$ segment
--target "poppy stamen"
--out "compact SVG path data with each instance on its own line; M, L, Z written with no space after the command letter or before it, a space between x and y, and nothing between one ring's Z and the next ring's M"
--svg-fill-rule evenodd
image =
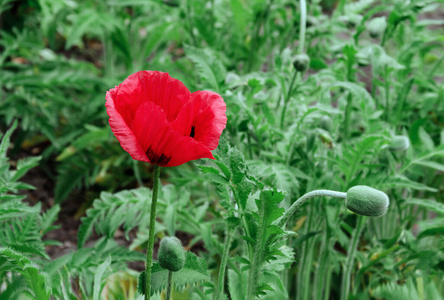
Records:
M194 138L195 134L195 126L192 126L191 129L190 137Z
M160 156L157 154L149 147L147 151L146 150L146 154L152 164L156 164L162 166L166 165L170 161L171 157L167 157L166 155L162 154Z

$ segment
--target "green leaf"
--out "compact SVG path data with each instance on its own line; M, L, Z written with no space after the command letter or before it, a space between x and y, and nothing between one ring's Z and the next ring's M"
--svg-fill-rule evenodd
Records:
M9 147L10 143L10 137L13 132L17 127L18 123L16 119L8 131L3 135L2 140L0 144L0 158L5 157L6 157L6 153Z
M101 264L98 267L95 271L94 276L93 295L93 300L101 300L100 295L102 288L102 278L104 273L110 265L111 263L111 258L109 255L108 258Z
M410 188L414 190L419 190L424 191L435 192L438 190L418 182L413 181L404 176L399 175L393 178L389 178L384 182L382 183L381 187L384 188L391 188L395 187Z
M431 200L421 199L407 199L405 203L409 205L415 205L426 208L440 214L444 215L444 204Z
M444 172L444 164L442 164L432 161L421 160L419 161L413 161L413 165L414 164L431 168L439 171Z
M10 181L16 181L20 179L24 174L28 172L28 170L38 165L39 161L40 161L41 157L28 157L18 161L17 168L16 172L12 172L13 175Z
M209 85L209 87L216 90L216 92L220 92L220 84L225 78L226 74L226 70L225 68L219 59L217 59L213 51L208 48L201 49L186 45L185 44L184 49L187 57L191 59L195 64L198 69L200 75Z
M28 284L31 289L33 297L38 300L45 300L49 299L52 291L48 288L48 284L46 274L38 271L40 270L31 262L29 258L25 256L20 253L8 248L0 248L0 257L5 259L14 266L13 270L18 272L24 276L27 280Z

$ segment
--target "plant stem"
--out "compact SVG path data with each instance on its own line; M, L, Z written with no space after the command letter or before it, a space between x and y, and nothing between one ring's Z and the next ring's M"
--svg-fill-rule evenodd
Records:
M313 262L313 255L314 249L313 249L315 237L313 237L305 241L303 249L301 256L301 265L299 268L297 278L298 280L297 299L307 300L309 296L310 283L311 275L311 269ZM307 224L305 232L306 235L313 231L315 226L315 203L311 202L309 210L309 214L307 220Z
M256 294L256 290L259 278L259 274L262 263L263 252L264 248L265 230L265 200L261 198L260 205L258 208L259 218L256 243L254 249L254 254L253 259L251 263L250 273L248 285L248 295L246 299L250 300L254 300Z
M385 89L386 107L386 119L387 123L389 121L390 109L390 84L388 80L389 74L388 69L389 68L385 67L385 82L384 80L385 85Z
M173 273L172 271L168 271L167 287L165 300L170 300L171 296L172 284L172 277Z
M298 50L299 54L305 53L304 52L305 37L306 25L306 14L307 16L306 1L304 0L300 0L300 11L301 15L300 20L299 41Z
M231 246L234 230L233 226L227 225L227 231L223 250L221 263L219 271L218 283L216 289L215 296L215 300L219 299L221 294L223 294L226 266L227 266L229 250Z
M306 6L306 1L304 0L300 0L300 11L301 15L300 20L299 36L298 53L300 54L304 53L305 36L306 28L306 17L307 13ZM298 72L299 71L295 70L292 80L285 99L284 102L284 106L282 111L281 118L280 128L282 129L284 124L285 117L287 105L291 95Z
M344 127L344 140L347 140L349 133L350 124L351 120L351 109L352 97L350 91L347 97L347 102L345 110Z
M284 101L284 105L282 110L280 128L283 129L284 124L286 111L287 105L289 101L291 94L293 90L294 84L295 83L298 72L299 71L295 70L293 75L292 80L289 87L286 97Z
M305 194L302 196L292 204L290 208L286 211L279 221L277 225L277 226L281 227L285 225L291 216L296 212L298 208L308 200L314 197L321 196L326 196L345 199L347 194L347 193L328 190L315 190Z
M353 267L356 251L357 246L359 239L367 217L361 216L357 216L357 224L355 229L354 229L352 238L349 244L348 251L347 259L344 268L341 285L341 300L347 300L349 295L351 274Z
M145 300L150 299L151 295L151 274L154 240L155 222L156 216L156 210L158 194L159 181L160 177L160 168L158 165L154 165L153 176L153 186L152 197L150 218L149 229L149 233L147 253L145 271L146 280L145 291Z

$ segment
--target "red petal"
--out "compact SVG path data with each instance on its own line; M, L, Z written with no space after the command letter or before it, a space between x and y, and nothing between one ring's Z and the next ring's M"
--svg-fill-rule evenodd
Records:
M140 71L129 76L123 83L119 85L117 97L115 101L117 109L122 116L129 127L132 127L132 123L138 108L142 104L146 102L152 102L158 105L165 111L167 119L171 121L176 118L182 106L188 101L190 94L189 90L184 86L182 82L169 76L167 73L156 71Z
M112 89L106 93L106 103L107 113L109 117L109 123L112 130L114 134L119 141L122 148L130 154L133 159L141 161L149 162L145 153L142 149L136 137L133 133L131 129L129 128L120 114L116 109L115 104L115 98L118 91L118 86L117 88Z
M182 136L171 128L171 124L167 120L165 112L158 106L152 102L146 102L137 109L132 126L132 130L137 138L151 163L158 164L162 166L176 166L195 159L204 158L213 158L211 152L203 145L190 137Z
M194 134L194 139L207 147L208 149L213 150L217 147L220 137L220 136L226 125L227 120L226 113L226 105L221 96L213 92L207 91L198 91L191 94L191 99L182 109L177 118L172 125L174 130L182 135L189 136Z

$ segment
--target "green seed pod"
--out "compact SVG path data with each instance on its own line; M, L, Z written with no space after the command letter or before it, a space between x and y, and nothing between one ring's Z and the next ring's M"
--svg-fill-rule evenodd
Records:
M396 135L398 136L394 136L392 142L389 147L390 150L395 151L404 151L408 149L410 145L410 142L408 137L400 135Z
M293 63L294 66L297 71L301 72L305 72L309 67L310 59L308 55L304 54L300 54L296 55L294 60Z
M333 123L331 118L329 116L323 115L320 119L320 127L325 130L329 132L331 132L333 127Z
M387 26L387 24L386 17L376 17L378 18L373 18L369 23L367 27L368 30L371 37L374 38L378 38L385 30Z
M180 240L175 237L166 237L161 240L159 249L158 254L158 259L159 265L163 268L173 272L176 272L182 269L185 263L185 252L181 244Z
M355 186L351 188L347 191L346 200L346 205L348 209L358 214L367 216L376 217L384 215L387 211L389 204L389 199L387 195L383 192L367 186L359 185L361 186Z

